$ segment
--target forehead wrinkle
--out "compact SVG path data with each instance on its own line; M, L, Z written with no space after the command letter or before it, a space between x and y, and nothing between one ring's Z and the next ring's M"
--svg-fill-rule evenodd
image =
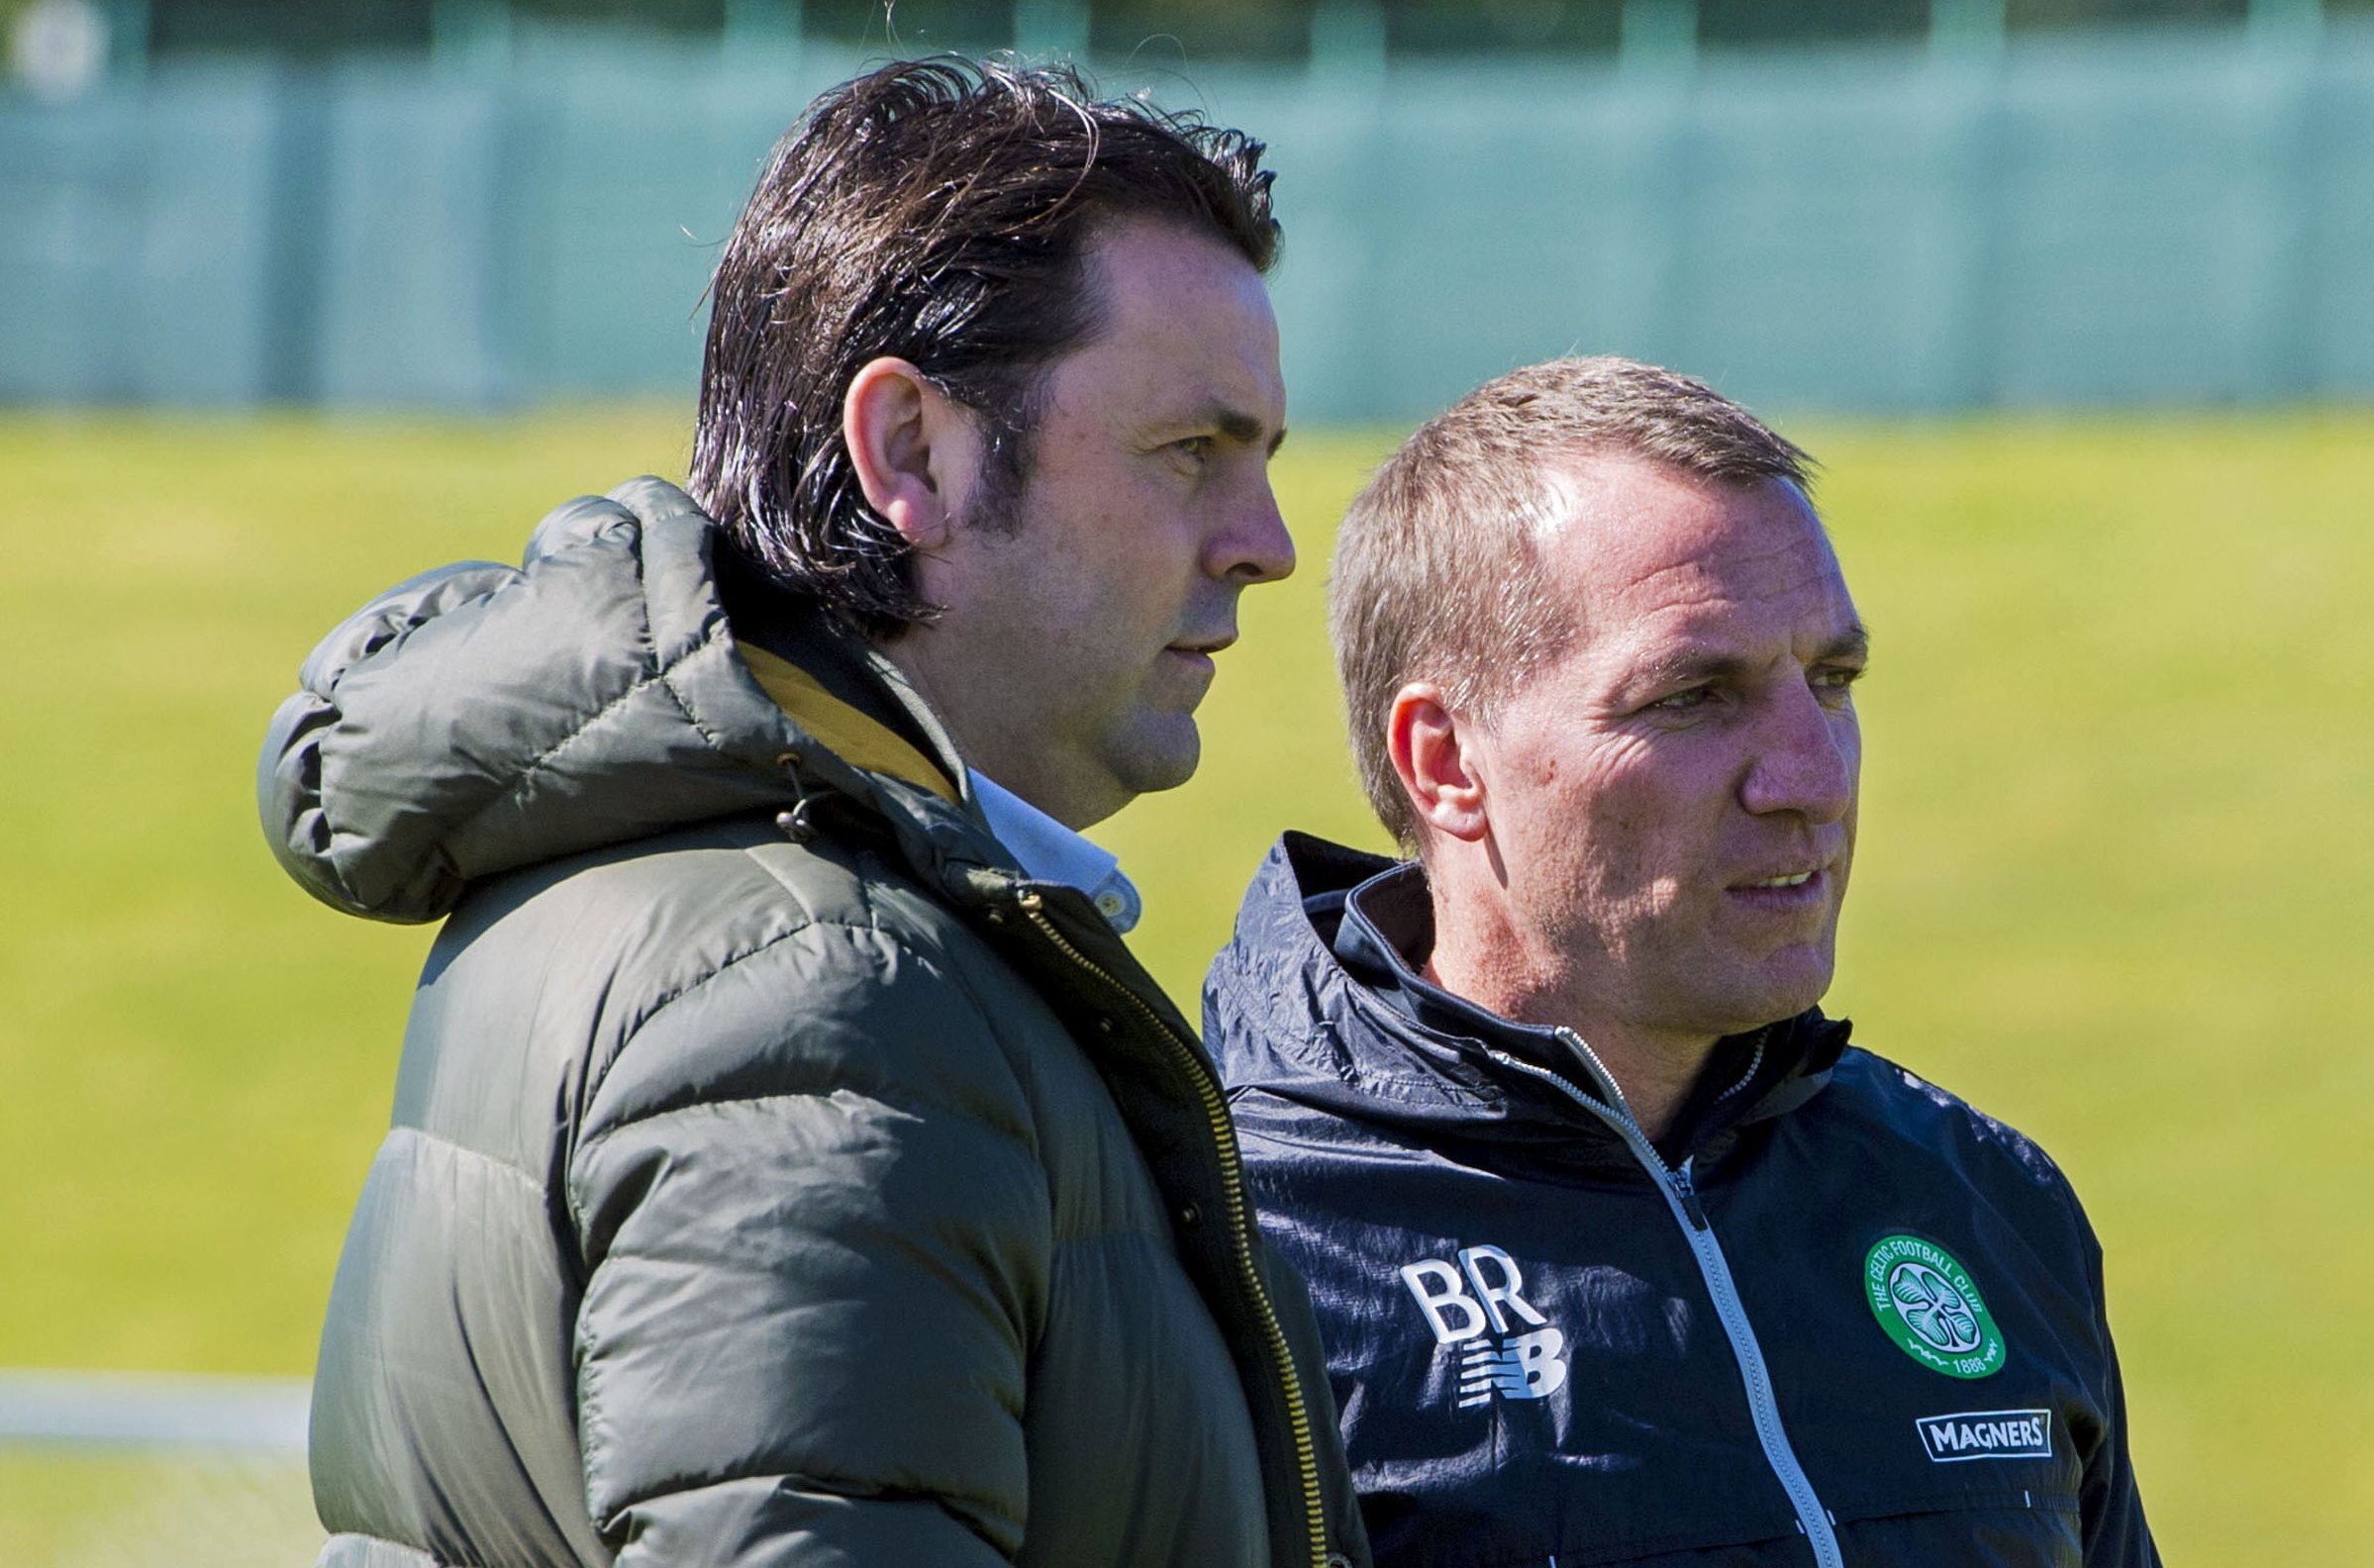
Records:
M1864 637L1828 529L1799 486L1778 479L1748 488L1706 479L1629 454L1587 451L1533 465L1520 482L1531 505L1519 505L1531 542L1556 563L1544 562L1566 611L1573 651L1618 662L1629 679L1688 669L1713 677L1737 674L1759 659L1726 651L1741 615L1753 621L1776 603L1792 607L1786 627L1754 629L1759 640L1778 629L1792 650L1814 635L1848 644ZM1636 496L1625 487L1643 477L1681 493ZM1760 507L1775 491L1793 502L1785 522ZM1747 517L1732 510L1743 503L1760 508Z
M1688 607L1666 606L1683 611L1683 627L1669 635L1660 635L1656 624L1662 617L1655 613L1636 619L1622 629L1615 655L1629 676L1658 681L1735 679L1764 664L1787 660L1791 651L1777 652L1769 659L1731 650L1721 631L1723 618L1696 615ZM1869 632L1849 607L1842 628L1826 634L1804 661L1807 665L1868 658ZM1787 638L1790 651L1803 644L1802 634L1792 629Z
M1708 603L1750 607L1808 599L1840 606L1841 637L1862 632L1833 546L1818 518L1808 517L1806 534L1719 523L1714 544L1653 563L1617 590L1618 597L1648 593L1657 599L1644 613L1651 617L1674 611L1686 612ZM1741 593L1739 579L1760 577L1768 571L1777 580L1756 583L1753 594Z

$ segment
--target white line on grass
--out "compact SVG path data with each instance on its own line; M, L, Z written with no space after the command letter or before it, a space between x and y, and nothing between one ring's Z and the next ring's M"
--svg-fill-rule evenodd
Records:
M303 1453L306 1444L310 1396L306 1380L108 1372L0 1370L0 1444L22 1443L239 1450L253 1453Z

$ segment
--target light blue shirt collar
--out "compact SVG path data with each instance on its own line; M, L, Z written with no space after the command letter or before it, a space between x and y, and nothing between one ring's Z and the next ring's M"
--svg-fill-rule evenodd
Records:
M1116 932L1127 933L1138 923L1142 912L1140 894L1119 867L1117 857L978 772L968 769L972 791L993 833L1013 854L1021 868L1034 879L1081 889Z

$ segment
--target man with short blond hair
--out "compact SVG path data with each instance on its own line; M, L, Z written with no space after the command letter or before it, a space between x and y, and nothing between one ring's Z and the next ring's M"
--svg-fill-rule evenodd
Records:
M1342 524L1329 592L1354 749L1375 810L1413 857L1396 862L1289 833L1258 874L1206 989L1207 1035L1224 1063L1265 1225L1312 1284L1368 1529L1381 1564L1667 1563L2150 1565L2158 1561L2136 1496L2095 1239L2064 1178L2031 1141L1863 1049L1820 1012L1854 847L1861 737L1852 695L1870 642L1811 498L1807 454L1702 383L1654 367L1607 358L1552 361L1490 382L1420 431L1386 463Z

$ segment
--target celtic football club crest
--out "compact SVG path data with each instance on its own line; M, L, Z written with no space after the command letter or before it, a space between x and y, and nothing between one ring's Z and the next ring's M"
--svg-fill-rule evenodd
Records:
M1880 1239L1865 1256L1866 1299L1879 1325L1907 1354L1935 1371L1958 1379L1989 1377L2006 1363L2006 1345L1975 1283L1954 1257L1937 1246L1912 1234L1893 1234Z

